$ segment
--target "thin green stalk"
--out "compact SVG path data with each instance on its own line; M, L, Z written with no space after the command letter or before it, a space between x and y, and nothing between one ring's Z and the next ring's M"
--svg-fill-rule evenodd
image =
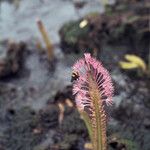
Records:
M86 126L87 127L90 139L92 142L92 135L93 137L92 129L92 125L91 120L88 115L85 111L80 111L80 115L81 114Z
M94 132L93 130L94 138L94 150L106 150L106 133L105 129L106 130L105 118L104 118L105 116L102 105L102 100L101 102L100 96L96 82L93 82L95 81L91 79L93 78L89 79L90 85L91 85L90 90L89 89L91 99L93 103L92 114L93 112L92 118L93 116L92 120L94 121L92 121Z

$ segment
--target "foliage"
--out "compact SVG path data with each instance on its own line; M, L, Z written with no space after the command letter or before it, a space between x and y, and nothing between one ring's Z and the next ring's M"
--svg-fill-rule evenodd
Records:
M86 36L87 32L88 34L89 27L87 26L83 27L85 28L80 28L80 22L82 21L71 21L73 22L68 22L70 23L66 24L63 26L61 31L60 32L64 34L64 41L68 42L70 44L75 44L79 38Z

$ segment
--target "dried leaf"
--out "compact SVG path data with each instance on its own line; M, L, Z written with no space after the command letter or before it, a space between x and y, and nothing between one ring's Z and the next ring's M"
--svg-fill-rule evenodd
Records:
M146 64L143 59L135 55L126 54L125 57L125 59L128 61L120 61L119 64L122 69L128 69L126 70L131 69L140 68L141 69L145 72L147 67Z
M68 105L66 106L73 107L73 104L71 100L67 98L65 101L65 103Z
M58 103L59 111L60 109L59 120L59 124L61 124L64 118L64 113L65 109L63 104L62 103Z
M128 69L126 70L130 69L133 69L138 68L138 65L134 63L128 62L120 61L119 64L122 69Z
M52 60L53 58L53 46L49 37L48 38L48 34L44 25L42 21L41 20L37 20L37 24L40 32L46 45L47 49L48 56L49 60Z
M126 60L130 61L131 62L137 64L144 72L146 69L146 64L143 59L135 55L131 55L127 54L125 56Z

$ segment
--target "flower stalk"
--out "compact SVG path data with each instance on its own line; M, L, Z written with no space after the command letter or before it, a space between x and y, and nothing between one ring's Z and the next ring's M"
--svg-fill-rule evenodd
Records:
M86 125L88 129L91 140L93 146L93 150L106 150L107 148L106 127L106 107L112 103L112 98L113 88L112 84L111 79L108 72L102 65L100 62L93 58L92 58L90 54L85 54L83 59L80 59L73 67L73 72L77 72L78 76L78 78L74 81L73 86L73 94L77 97L75 98L77 106L83 117Z

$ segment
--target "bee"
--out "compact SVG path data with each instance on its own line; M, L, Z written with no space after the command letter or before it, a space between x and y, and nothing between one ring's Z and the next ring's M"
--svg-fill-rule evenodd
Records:
M77 72L72 72L71 81L72 82L78 79L79 77L79 73Z

